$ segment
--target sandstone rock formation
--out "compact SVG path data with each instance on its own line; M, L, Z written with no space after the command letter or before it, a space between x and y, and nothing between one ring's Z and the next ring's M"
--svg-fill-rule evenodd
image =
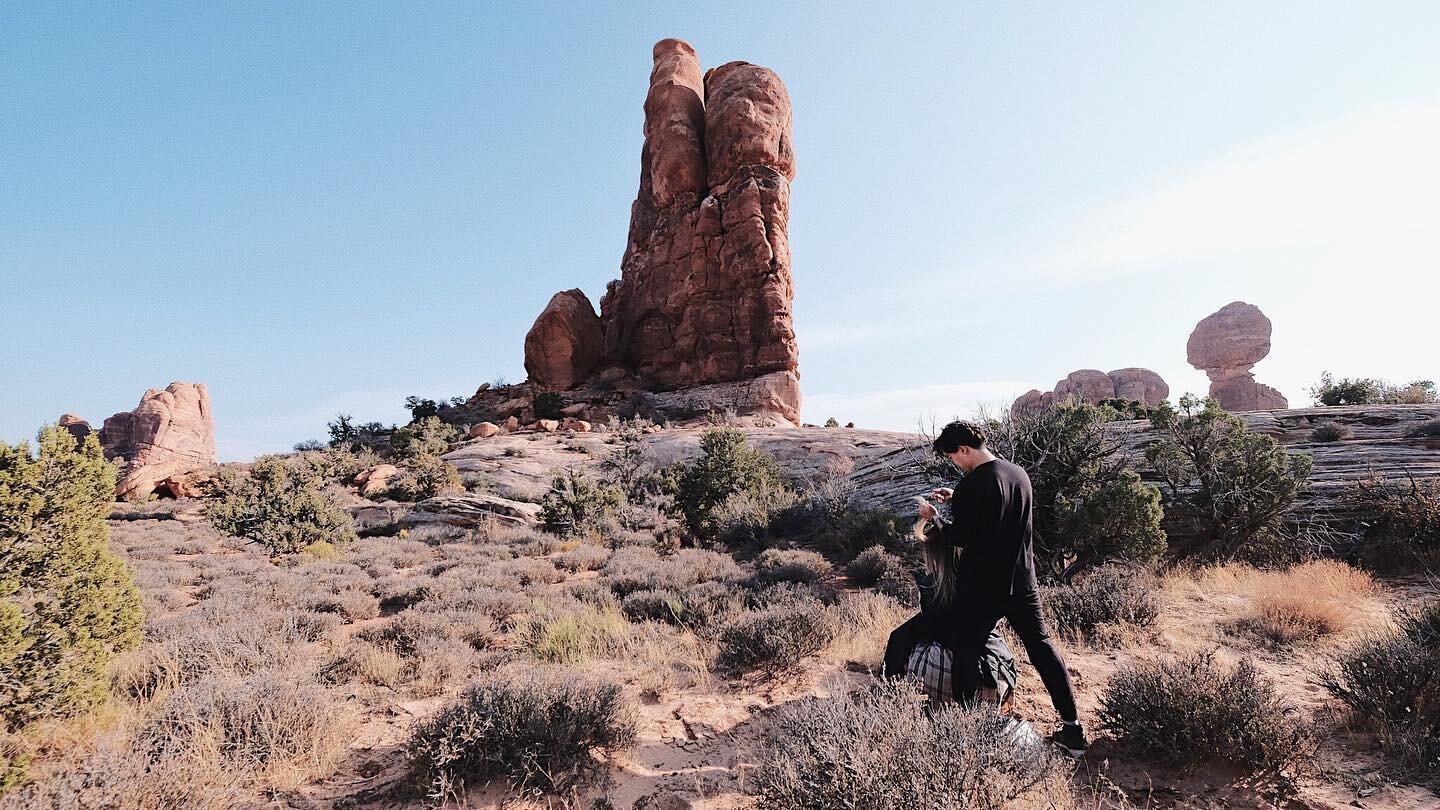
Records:
M58 421L58 426L65 428L74 436L77 442L83 442L85 438L91 434L93 430L89 423L74 414L66 413L61 416Z
M584 380L600 359L604 346L604 336L599 318L587 297L577 288L555 294L527 334L524 345L524 365L530 380L546 388L567 389Z
M1232 411L1250 411L1284 409L1288 407L1288 400L1275 389L1257 382L1250 369L1270 352L1272 324L1257 306L1238 301L1229 304L1202 320L1193 331L1187 342L1187 359L1192 366L1205 371L1211 382L1209 393L1224 409Z
M400 474L400 469L396 465L388 464L380 464L362 471L356 475L352 482L358 486L361 495L368 498L382 494L388 490L391 480Z
M500 427L491 422L485 421L472 426L469 432L469 436L473 438L489 438L495 436L500 432Z
M165 390L151 389L145 392L136 410L118 413L105 420L99 438L107 458L125 458L126 465L117 487L116 498L141 499L149 497L161 480L215 464L214 425L206 386L198 383L172 382Z
M1072 372L1057 383L1052 391L1046 392L1033 389L1020 396L1012 405L1012 414L1039 407L1048 407L1057 402L1069 399L1095 404L1105 399L1117 398L1141 402L1151 408L1157 406L1169 396L1169 387L1158 374L1146 368L1128 367L1106 373L1093 369L1083 369Z
M554 298L526 339L526 366L531 382L550 389L571 388L599 365L595 378L610 387L629 377L643 390L666 392L704 388L712 394L711 408L732 410L738 414L771 413L797 425L800 402L797 347L792 318L793 285L788 244L789 185L795 173L789 96L779 77L767 69L744 62L729 62L702 75L695 49L678 39L657 42L646 103L639 192L634 203L620 278L609 285L600 305L604 347L592 351L588 301L575 289Z

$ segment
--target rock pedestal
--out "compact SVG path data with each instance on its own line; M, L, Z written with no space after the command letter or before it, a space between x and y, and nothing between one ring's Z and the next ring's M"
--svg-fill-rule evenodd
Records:
M1276 410L1288 408L1288 400L1275 389L1257 382L1251 370L1271 349L1272 323L1257 306L1238 301L1229 304L1204 319L1197 325L1187 341L1187 359L1192 366L1205 371L1210 381L1209 395L1228 411Z

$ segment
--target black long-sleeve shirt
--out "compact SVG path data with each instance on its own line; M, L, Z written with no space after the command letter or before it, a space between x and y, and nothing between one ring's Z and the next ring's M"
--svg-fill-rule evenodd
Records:
M1033 557L1032 494L1031 483L1024 469L1002 458L977 466L956 485L951 502L951 521L942 527L940 537L943 542L961 548L961 557L957 572L957 594L963 597L968 594L985 599L994 599L1038 589Z

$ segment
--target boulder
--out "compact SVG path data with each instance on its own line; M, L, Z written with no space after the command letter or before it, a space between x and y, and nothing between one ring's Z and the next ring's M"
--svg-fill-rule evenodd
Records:
M472 426L469 431L469 436L473 438L490 438L500 433L500 427L491 422L485 421Z
M564 420L562 425L562 429L571 431L584 433L591 432L592 426L590 422L573 418Z
M578 402L566 406L560 410L563 416L576 418L583 418L588 408L587 404L583 402Z
M1169 386L1160 375L1150 369L1135 367L1129 367L1111 371L1107 374L1112 381L1117 398L1141 402L1150 408L1156 407L1169 397Z
M99 437L107 459L123 458L126 462L116 489L116 498L142 500L154 493L158 483L167 478L207 467L215 463L214 425L207 388L201 383L173 382L163 390L151 389L146 392L135 410L115 414L104 421Z
M385 493L389 488L389 481L401 472L397 466L390 464L380 464L363 471L356 475L354 482L359 488L359 492L363 497L370 498Z
M620 367L658 392L771 378L768 394L744 401L733 409L743 415L757 406L798 425L798 352L792 318L793 284L788 243L789 186L795 171L791 132L791 105L784 85L772 71L744 62L730 62L702 75L693 47L669 38L657 44L645 110L645 131L639 192L634 203L620 279L611 283L600 303L608 367Z
M1097 403L1102 400L1115 397L1115 385L1109 375L1094 369L1083 369L1072 372L1064 379L1058 382L1052 391L1061 398L1073 398L1082 402Z
M554 294L528 332L524 342L524 365L531 382L548 389L567 390L585 379L599 361L604 349L604 339L600 320L588 298L577 288Z
M1187 340L1187 360L1194 367L1205 371L1211 382L1209 393L1226 411L1245 411L1283 409L1289 407L1286 398L1274 389L1256 382L1251 368L1268 354L1271 348L1272 323L1257 306L1240 301L1228 304L1200 321Z
M520 421L517 417L512 415L505 420L503 427L508 432L514 432L520 429Z
M535 424L537 429L544 432L554 432L558 430L560 424L557 420L549 419L540 419Z

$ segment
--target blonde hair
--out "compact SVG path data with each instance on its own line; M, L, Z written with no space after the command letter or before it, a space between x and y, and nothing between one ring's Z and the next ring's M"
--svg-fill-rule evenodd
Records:
M935 600L940 606L948 605L954 596L956 576L957 549L940 541L938 527L928 519L922 518L917 520L912 529L913 536L921 542L923 559L926 571L934 580ZM915 501L922 503L929 503L922 497L916 496Z

